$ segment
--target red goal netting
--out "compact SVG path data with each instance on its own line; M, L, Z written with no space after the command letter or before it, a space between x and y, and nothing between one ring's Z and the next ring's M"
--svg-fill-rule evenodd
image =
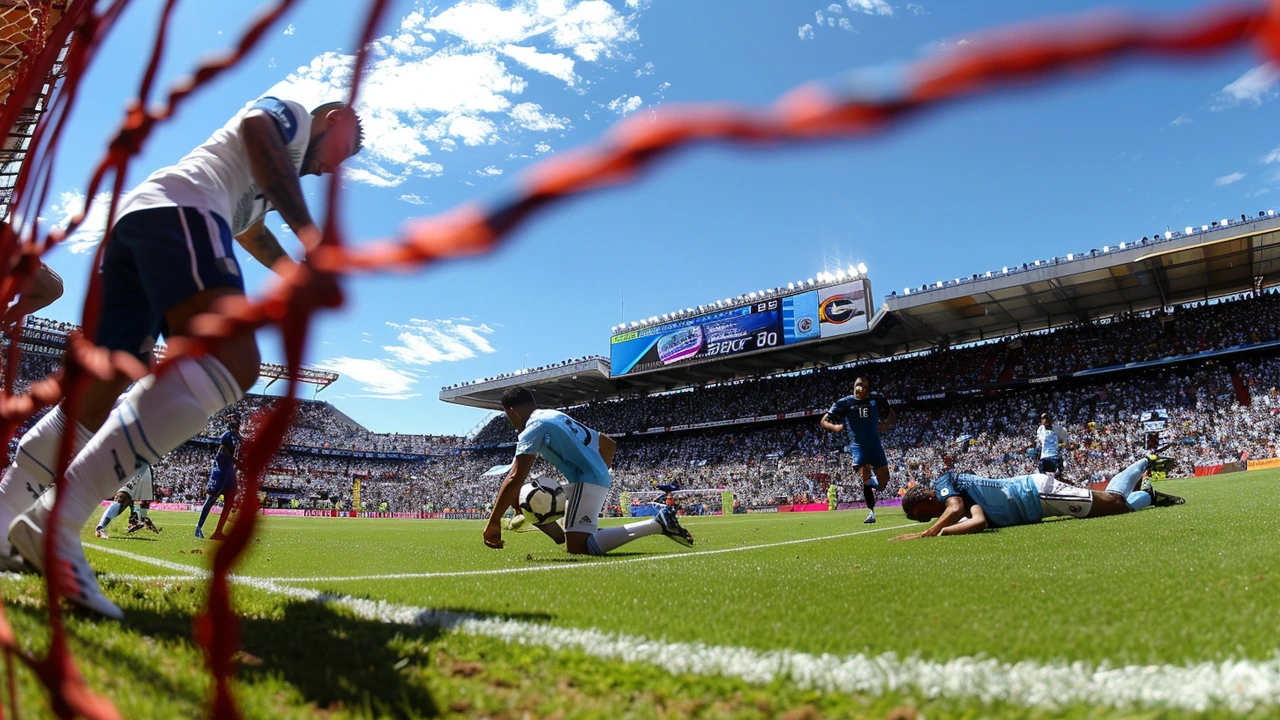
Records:
M1167 60L1201 57L1251 46L1260 57L1280 62L1280 0L1266 4L1222 5L1175 17L1142 17L1110 13L995 30L973 44L906 66L898 88L865 96L853 85L803 85L764 109L709 104L662 108L655 117L622 121L601 144L558 155L526 171L508 202L492 207L469 205L408 223L399 237L350 247L340 222L342 203L337 176L328 179L324 240L305 265L257 298L227 307L185 344L171 344L158 373L176 356L205 353L232 335L268 326L280 329L290 369L300 367L312 316L341 305L344 274L420 268L443 259L489 252L535 213L587 191L628 183L662 156L694 143L718 142L770 146L865 137L890 130L911 115L951 102L1077 73L1101 71L1132 58ZM74 105L80 79L128 0L0 0L0 127L7 138L0 170L4 218L37 216L48 196L50 172L63 124ZM262 421L241 455L247 510L215 554L206 610L197 620L196 639L204 648L213 681L212 716L239 718L230 683L239 635L227 577L255 531L259 477L284 437L296 406L286 402ZM175 0L165 0L150 60L135 97L122 111L122 125L85 187L89 199L110 179L115 209L127 167L157 124L166 122L183 102L252 49L295 0L267 3L233 47L194 69L189 79L172 87L158 106L149 103ZM0 393L0 433L9 441L18 425L44 407L62 401L65 414L75 419L79 392L92 377L139 376L147 371L131 358L107 355L82 338L95 336L99 290L94 279L83 305L84 336L69 338L63 372L33 386L29 394L13 396L19 343L10 341L4 391ZM67 646L60 602L62 592L55 575L46 581L51 643L44 658L23 652L0 608L0 647L5 654L11 713L18 715L14 662L27 663L49 690L53 711L61 717L119 718L112 702L89 691ZM7 303L27 284L39 255L61 242L83 220L83 214L67 227L44 231L33 220L15 231L7 222L0 227L0 268L14 268L0 279L0 301ZM361 33L350 99L356 100L368 47L387 4L385 0L371 0ZM63 440L56 476L61 478L69 463L70 433ZM297 376L289 380L288 397L296 397Z

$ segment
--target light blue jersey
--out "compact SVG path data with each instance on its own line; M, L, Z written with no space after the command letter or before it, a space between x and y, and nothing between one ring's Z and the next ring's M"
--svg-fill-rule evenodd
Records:
M1041 522L1043 515L1038 479L1043 476L1028 475L999 479L987 478L970 474L946 473L934 480L932 486L938 499L945 503L950 497L958 495L964 500L967 506L976 504L982 508L990 526L1003 527Z
M553 410L538 409L532 413L524 430L519 436L515 455L540 455L558 469L570 483L587 483L607 487L611 486L611 477L607 466L599 451L599 433L579 423L563 413Z

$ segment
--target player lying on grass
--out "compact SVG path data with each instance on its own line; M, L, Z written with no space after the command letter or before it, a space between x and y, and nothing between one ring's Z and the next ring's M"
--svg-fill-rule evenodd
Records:
M483 537L486 546L496 549L503 548L501 519L509 507L520 513L517 496L539 454L563 473L568 483L566 490L567 508L562 529L555 521L535 526L559 544L563 543L570 554L602 555L639 537L662 534L687 547L693 546L693 536L681 526L673 509L665 507L656 517L618 527L598 528L598 517L609 494L612 480L610 469L617 445L611 438L579 423L563 413L554 410L538 409L532 392L524 388L512 388L503 395L502 404L509 421L519 434L515 459L498 492Z
M1183 498L1155 491L1145 476L1149 472L1166 472L1176 466L1176 460L1153 454L1139 460L1111 479L1104 491L1096 491L1063 483L1046 474L1036 474L1000 479L995 479L948 471L934 480L932 487L918 485L909 489L903 498L902 507L908 518L921 522L937 519L925 532L896 536L893 540L976 533L988 528L1038 523L1045 517L1062 516L1085 518L1124 514L1153 505L1162 506L1182 504Z
M108 539L106 530L111 521L125 509L130 513L126 534L132 534L145 527L157 534L162 530L154 524L149 517L150 504L154 498L153 473L150 465L144 465L137 470L133 476L116 494L112 502L104 511L95 529L95 536L101 539ZM135 499L140 505L140 509L135 510L134 505Z

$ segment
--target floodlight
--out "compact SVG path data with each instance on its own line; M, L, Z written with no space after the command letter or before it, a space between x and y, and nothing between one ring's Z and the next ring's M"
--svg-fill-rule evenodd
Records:
M1173 235L1172 231L1166 231L1164 234L1165 240L1172 239Z
M1189 235L1193 234L1194 232L1194 228L1188 225L1185 229L1184 234Z
M1002 267L1002 272L1003 274L1007 274L1008 272L1008 268L1009 267L1006 266Z
M1209 229L1209 225L1202 225L1201 227L1201 231L1208 231Z
M859 273L865 275L868 271L867 266L863 263L859 262L857 266Z
M1229 225L1229 220L1224 218L1220 222L1220 226L1225 227Z
M787 287L789 291L794 289L794 283L789 282Z

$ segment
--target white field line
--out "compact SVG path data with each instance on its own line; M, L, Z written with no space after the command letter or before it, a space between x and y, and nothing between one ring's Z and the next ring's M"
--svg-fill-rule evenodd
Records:
M850 537L913 527L918 524L913 524L890 526L832 535L721 549L687 552L677 552L658 555L612 560L606 559L598 560L584 556L584 561L524 567L480 570L379 574L349 576L269 578L276 583L307 583L415 579L479 576L610 567L622 564L643 563L693 558L720 554L741 552Z
M672 674L718 675L760 685L787 679L801 688L830 693L860 693L878 696L892 691L923 698L972 698L982 701L1057 708L1075 704L1121 708L1151 707L1176 709L1196 713L1222 707L1238 714L1280 707L1280 653L1268 661L1204 662L1182 666L1166 665L1092 666L1084 662L1047 665L1032 661L1010 663L988 658L958 658L943 662L893 654L836 656L689 643L675 643L590 629L569 628L496 618L481 619L465 614L344 596L326 595L314 590L280 585L270 579L231 576L236 583L302 601L322 602L343 607L359 618L382 623L436 626L450 631L560 650L574 650L603 660L649 664ZM181 569L193 576L207 576L207 570L90 544L86 546L168 569Z

